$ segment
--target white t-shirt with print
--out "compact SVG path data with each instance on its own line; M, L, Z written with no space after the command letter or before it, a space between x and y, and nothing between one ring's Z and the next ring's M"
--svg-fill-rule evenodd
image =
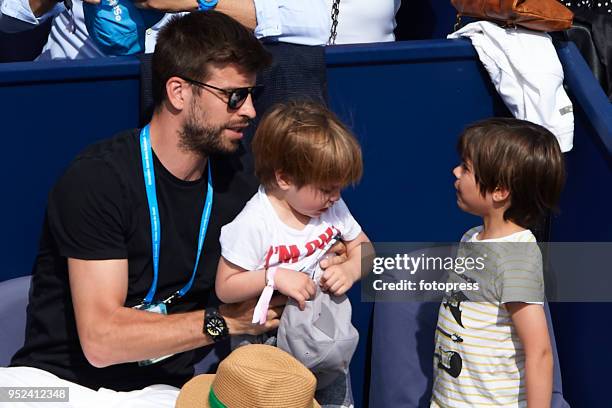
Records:
M338 235L345 241L353 240L360 234L361 228L352 215L342 199L338 200L333 206L317 217L311 218L308 224L302 229L295 229L284 223L278 216L265 192L264 186L260 186L259 190L249 201L244 208L232 222L222 227L220 239L223 257L228 261L246 270L251 271L276 266L309 273L317 264L317 260L327 243Z

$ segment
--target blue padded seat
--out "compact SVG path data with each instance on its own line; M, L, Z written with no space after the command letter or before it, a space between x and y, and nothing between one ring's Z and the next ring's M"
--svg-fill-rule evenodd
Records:
M13 354L23 345L25 332L26 320L26 309L28 302L28 296L31 280L31 276L25 276L8 280L0 283L0 320L2 328L0 331L0 366L4 367L8 365Z
M370 397L369 407L429 407L433 382L433 363L434 341L439 303L428 302L382 303L375 304L373 321L372 340ZM559 362L549 309L546 302L545 308L553 350L553 358L554 362L552 408L570 408L563 396Z

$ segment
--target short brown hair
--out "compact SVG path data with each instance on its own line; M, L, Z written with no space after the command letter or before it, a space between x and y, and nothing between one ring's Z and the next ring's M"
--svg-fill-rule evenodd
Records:
M527 121L510 118L493 118L477 122L467 127L459 138L458 150L464 162L471 162L475 178L482 194L493 192L498 187L506 188L510 193L510 207L504 212L504 219L509 220L525 228L533 226L539 217L556 208L565 180L564 160L557 141L553 134L544 127Z
M269 188L276 186L275 172L280 171L299 188L307 184L319 186L329 186L337 183L342 187L355 183L361 178L363 170L361 149L357 140L344 124L334 114L321 104L307 101L276 105L268 112L259 125L253 140L252 145L255 161L255 172L262 184Z
M263 47L251 31L232 18L222 13L211 10L203 12L193 12L185 15L172 17L168 23L160 30L152 60L152 87L154 104L157 109L167 96L165 88L167 80L174 76L183 76L204 82L208 74L209 65L214 63L225 64L235 63L250 73L256 73L271 64L271 56Z

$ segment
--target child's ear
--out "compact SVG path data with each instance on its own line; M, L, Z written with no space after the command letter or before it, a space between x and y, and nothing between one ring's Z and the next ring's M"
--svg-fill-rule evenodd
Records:
M277 184L280 189L284 191L289 189L290 188L292 184L290 179L281 171L276 170L278 171L275 171L275 176Z
M510 191L506 188L501 186L497 186L499 187L496 187L492 194L493 201L499 203L503 202L509 199L510 195Z

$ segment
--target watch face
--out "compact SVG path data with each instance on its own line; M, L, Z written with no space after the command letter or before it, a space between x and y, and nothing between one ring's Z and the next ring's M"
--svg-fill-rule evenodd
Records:
M206 330L209 335L213 337L219 336L224 334L225 330L225 323L223 319L217 316L211 316L206 323Z

